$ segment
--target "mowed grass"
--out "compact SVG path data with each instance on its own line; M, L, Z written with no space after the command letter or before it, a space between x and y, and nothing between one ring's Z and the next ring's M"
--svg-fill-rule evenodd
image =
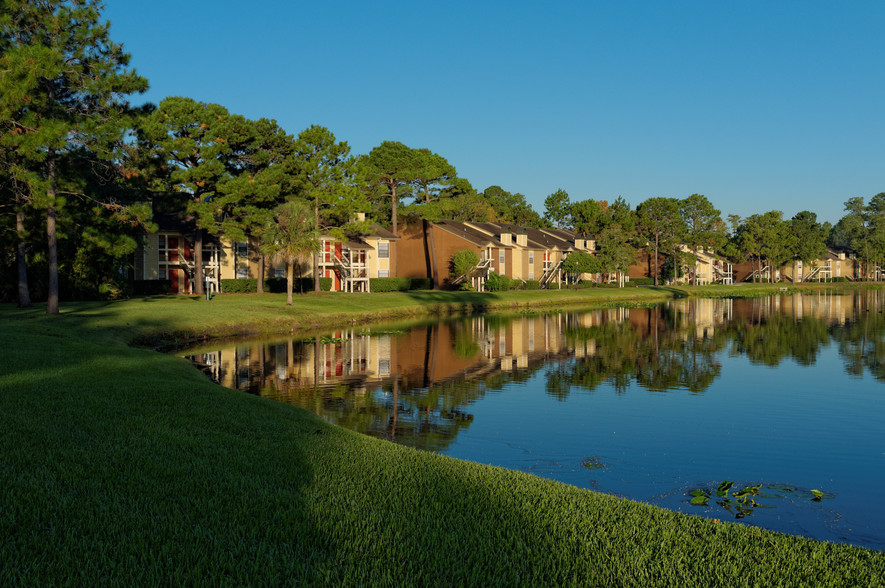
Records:
M184 297L64 305L59 318L0 305L0 326L5 344L0 385L0 585L285 584L420 586L677 585L682 586L885 585L885 553L787 536L743 526L692 517L514 472L415 451L334 427L298 408L214 386L184 360L126 344L249 330L283 330L305 325L421 313L421 304L396 306L411 298L385 294L373 296L310 295L298 298L290 310L279 296L218 296L210 302ZM466 297L442 302L437 297L426 302L432 305L476 305Z

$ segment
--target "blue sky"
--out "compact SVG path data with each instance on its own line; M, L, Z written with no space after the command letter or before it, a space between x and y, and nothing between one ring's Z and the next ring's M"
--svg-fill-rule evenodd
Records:
M561 187L573 200L625 198L633 207L651 196L683 197L703 193L726 215L782 210L787 218L804 209L834 223L843 215L843 202L854 195L866 199L885 190L885 62L880 36L885 27L885 1L754 2L562 1L553 3L508 1L340 2L191 0L138 2L108 0L104 14L112 23L112 36L133 55L132 65L151 82L145 100L157 103L167 96L185 96L222 105L249 118L270 117L293 135L312 124L324 125L357 153L366 153L383 140L398 140L412 147L426 147L447 158L479 191L492 184L520 193L543 215L543 198Z

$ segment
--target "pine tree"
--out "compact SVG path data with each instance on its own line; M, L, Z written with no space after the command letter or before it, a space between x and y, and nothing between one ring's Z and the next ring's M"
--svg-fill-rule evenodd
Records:
M47 314L59 314L57 219L64 211L66 199L79 192L64 185L59 169L61 160L73 151L86 149L99 158L112 162L132 121L133 112L123 96L147 90L147 81L128 68L129 57L120 45L110 40L110 23L100 21L102 3L96 0L8 0L0 17L0 44L3 48L0 63L0 141L8 153L15 176L28 185L34 208L45 211L49 268Z

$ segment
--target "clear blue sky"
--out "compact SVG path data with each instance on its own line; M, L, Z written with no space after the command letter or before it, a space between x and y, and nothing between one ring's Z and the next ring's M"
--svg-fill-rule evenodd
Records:
M432 1L386 2L344 1L108 0L104 16L112 22L112 36L133 55L132 65L151 82L145 100L157 103L166 96L185 96L222 105L249 118L270 117L293 135L312 124L324 125L359 154L387 139L438 152L479 190L495 184L520 193L543 215L543 199L558 188L566 189L572 200L625 198L633 207L649 197L704 194L726 215L782 210L787 218L806 208L832 223L842 216L844 200L885 192L885 1L768 1L667 2L655 1Z

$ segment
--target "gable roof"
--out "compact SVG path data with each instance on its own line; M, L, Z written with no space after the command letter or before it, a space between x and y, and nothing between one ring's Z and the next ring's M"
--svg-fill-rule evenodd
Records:
M575 233L564 229L540 229L499 222L463 222L447 220L442 220L432 224L464 239L478 247L491 247L508 249L517 247L529 249L570 251L575 249L574 243ZM526 238L526 245L518 245L515 239L509 244L504 244L501 239L502 234L509 233L515 235L525 234Z
M377 223L371 223L369 230L362 237L375 237L380 239L395 240L401 239L397 235L381 226Z
M434 226L440 228L465 240L479 247L486 247L490 246L497 247L507 247L491 234L481 230L472 225L483 223L465 223L457 221L445 220L437 222L431 224Z

